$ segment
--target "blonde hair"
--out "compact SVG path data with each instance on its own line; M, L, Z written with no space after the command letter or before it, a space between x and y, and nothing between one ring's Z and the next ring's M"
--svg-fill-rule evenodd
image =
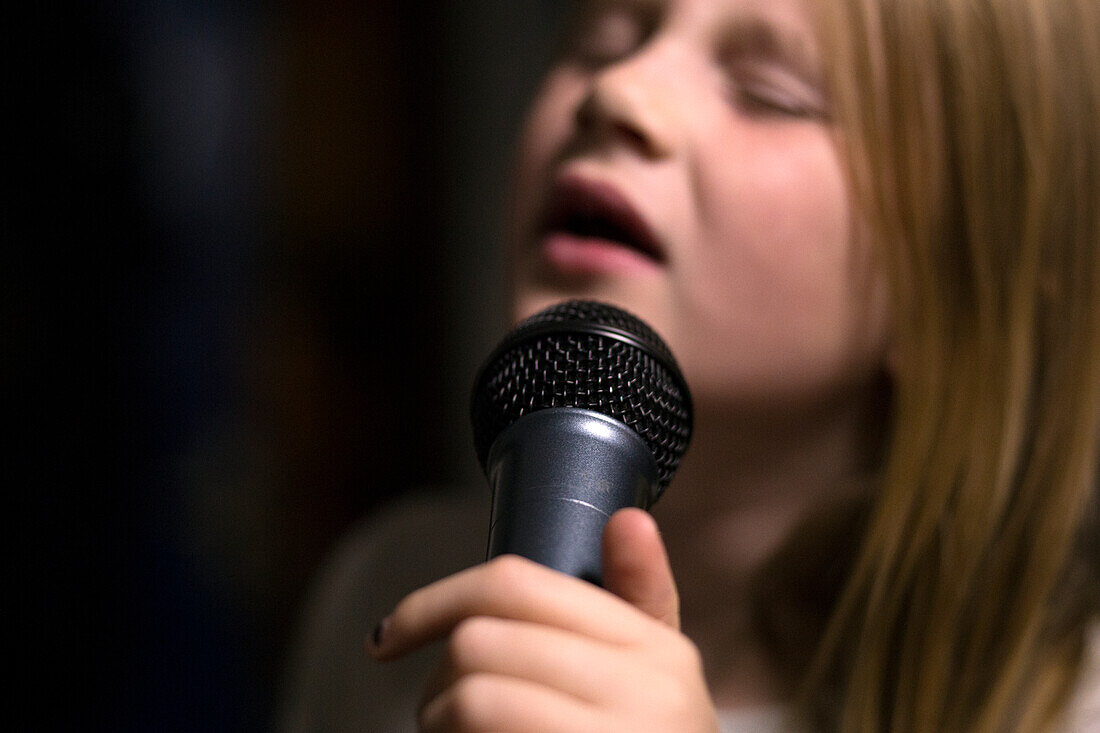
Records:
M1084 630L1096 608L1095 524L1100 406L1100 2L1087 0L823 0L821 24L837 126L846 152L858 215L866 222L892 286L896 352L890 430L882 466L882 480L866 520L866 532L804 681L803 700L825 727L859 731L1044 730L1056 724L1080 665Z

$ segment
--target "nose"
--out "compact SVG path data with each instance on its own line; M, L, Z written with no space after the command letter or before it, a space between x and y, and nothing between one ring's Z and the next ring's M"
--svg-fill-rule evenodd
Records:
M650 159L671 157L677 149L679 134L674 80L677 66L670 57L675 53L668 48L653 44L602 68L594 74L587 93L576 111L576 122L582 131L625 143Z

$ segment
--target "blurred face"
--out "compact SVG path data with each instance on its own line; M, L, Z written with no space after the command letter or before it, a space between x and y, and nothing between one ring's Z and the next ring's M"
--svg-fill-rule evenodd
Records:
M828 399L866 382L881 366L886 321L880 284L856 238L835 132L830 126L811 19L801 0L595 0L583 4L559 60L549 73L531 111L519 149L509 221L515 316L520 319L561 298L586 297L617 304L649 322L667 341L680 362L698 404L773 405Z

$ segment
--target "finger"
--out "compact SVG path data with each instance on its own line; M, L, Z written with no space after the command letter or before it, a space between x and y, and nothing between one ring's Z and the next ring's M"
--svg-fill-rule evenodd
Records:
M605 588L648 615L678 630L680 625L679 597L665 548L654 519L647 511L630 507L615 513L605 527L603 538L603 579Z
M506 555L469 569L420 589L405 597L379 626L372 640L367 641L368 652L378 660L392 659L445 636L463 619L475 616L492 616L542 624L612 643L629 644L643 638L652 623L621 599L591 584L516 556Z
M431 700L464 676L483 673L512 677L555 689L589 703L600 703L628 697L637 685L633 681L642 663L633 655L622 653L622 648L554 628L526 622L488 617L473 617L460 622L449 637L443 661L426 688L423 701Z
M503 733L535 731L550 733L572 733L599 730L599 712L594 708L572 697L528 681L488 674L479 674L464 677L433 699L421 709L418 723L421 733L450 733L472 731L499 731Z

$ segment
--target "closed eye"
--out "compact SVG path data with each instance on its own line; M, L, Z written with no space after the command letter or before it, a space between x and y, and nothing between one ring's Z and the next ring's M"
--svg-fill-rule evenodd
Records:
M745 114L781 116L810 119L827 119L829 112L814 41L803 30L764 16L745 15L734 19L728 27L717 59L727 78L729 100Z
M751 88L739 88L735 93L734 102L739 109L747 114L754 115L775 115L795 118L816 119L825 119L825 114L819 107L807 104L795 96L772 90L755 90Z
M778 68L748 64L735 66L730 70L729 95L732 104L739 110L750 115L770 115L818 120L828 119L827 104L820 90L791 73Z

